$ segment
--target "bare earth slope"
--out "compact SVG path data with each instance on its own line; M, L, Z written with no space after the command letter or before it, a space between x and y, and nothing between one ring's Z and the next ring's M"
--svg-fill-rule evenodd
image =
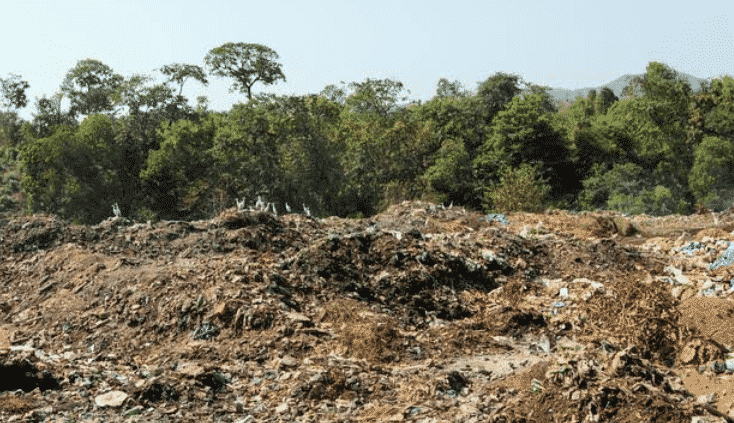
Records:
M575 215L567 212L507 215L508 225L456 207L445 210L425 202L404 202L371 219L315 219L295 214L280 215L231 209L211 221L135 224L115 217L93 227L72 225L49 216L22 216L0 227L0 421L149 422L367 422L390 421L442 422L513 421L554 422L610 421L623 422L691 422L694 416L713 416L727 422L734 403L726 355L734 348L734 313L729 286L734 266L710 267L734 240L734 220L727 214L662 218L634 217L602 212Z

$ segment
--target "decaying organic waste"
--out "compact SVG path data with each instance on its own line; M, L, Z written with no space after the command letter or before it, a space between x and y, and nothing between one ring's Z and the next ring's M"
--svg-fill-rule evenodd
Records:
M118 216L93 227L73 225L50 216L21 216L0 225L1 264L0 305L0 421L306 422L448 421L541 422L691 422L698 415L728 421L734 398L730 385L733 305L729 300L733 266L724 265L712 270L710 265L725 256L734 226L731 214L656 218L600 212L578 214L559 212L490 216L456 207L446 208L422 202L405 202L369 219L316 218L300 215L229 209L210 221L134 224Z

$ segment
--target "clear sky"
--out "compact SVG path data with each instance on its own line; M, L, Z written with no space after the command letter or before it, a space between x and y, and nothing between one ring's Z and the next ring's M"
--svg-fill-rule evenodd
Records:
M0 77L5 78L14 72L30 83L27 107L19 110L20 117L31 119L36 98L57 92L67 72L80 60L91 58L101 61L126 78L138 73L156 77L150 84L164 82L164 76L154 69L176 62L203 66L207 51L227 42L261 43L276 51L287 81L272 85L254 84L253 94L265 92L281 95L319 93L327 84L362 82L367 78L400 80L410 92L409 100L427 100L434 96L439 78L458 80L469 90L476 91L477 83L499 71L520 75L526 82L570 89L601 85L627 73L642 73L650 60L662 61L678 71L702 78L734 73L734 29L726 13L730 0L711 1L583 0L436 1L366 0L271 0L267 1L159 0L0 0L3 18L0 27ZM207 95L211 110L229 110L232 104L246 101L246 93L229 92L233 79L210 76L208 87L188 79L182 92L195 107L197 96ZM68 109L69 102L65 98L61 109Z

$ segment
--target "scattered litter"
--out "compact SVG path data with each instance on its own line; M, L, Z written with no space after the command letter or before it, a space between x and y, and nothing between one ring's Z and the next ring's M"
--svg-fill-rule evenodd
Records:
M730 266L734 260L734 244L730 243L728 247L717 261L709 265L709 270L715 270L720 267L725 266Z
M484 217L482 217L479 219L485 221L489 222L495 220L505 225L509 225L509 222L504 214L488 214Z

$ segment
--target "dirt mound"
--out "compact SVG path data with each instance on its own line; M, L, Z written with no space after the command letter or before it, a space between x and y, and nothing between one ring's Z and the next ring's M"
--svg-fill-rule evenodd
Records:
M137 224L115 217L93 227L73 225L50 216L19 217L0 227L0 367L0 419L7 421L157 421L161 422L340 421L534 421L538 422L601 421L690 421L695 416L716 416L727 421L734 397L726 385L734 365L727 360L734 332L720 329L732 324L728 264L710 271L709 265L726 253L730 236L719 227L691 231L690 225L670 227L670 237L648 237L653 224L606 212L575 214L564 212L495 216L419 202L404 202L371 219L316 218L231 209L209 221Z

